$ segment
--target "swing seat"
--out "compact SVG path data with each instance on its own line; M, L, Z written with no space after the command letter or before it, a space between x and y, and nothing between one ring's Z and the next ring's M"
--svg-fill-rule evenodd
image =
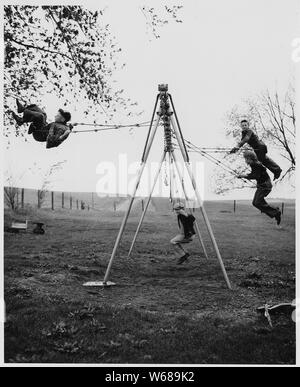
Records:
M16 220L18 221L12 221L11 226L9 229L9 231L17 233L20 231L27 231L28 226L28 222L26 219L25 221L21 220L22 221Z
M82 285L85 287L109 287L117 285L113 282L109 281L106 282L102 281L90 281L92 282L87 282Z

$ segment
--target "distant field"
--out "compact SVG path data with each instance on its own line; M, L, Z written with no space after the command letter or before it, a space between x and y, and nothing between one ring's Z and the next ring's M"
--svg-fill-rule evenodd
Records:
M70 209L70 198L72 198L72 209L76 210L77 206L77 200L80 209L80 202L83 201L86 205L86 210L89 205L90 208L94 207L95 210L103 210L112 211L116 209L117 211L126 208L127 197L121 196L97 195L99 194L88 192L63 192L54 191L54 210L61 210L63 204L65 209ZM26 189L24 191L24 204L25 208L37 208L38 200L38 191L34 189ZM169 212L171 208L168 198L154 197L151 203L154 210L165 212ZM216 201L211 202L207 200L206 204L210 207L215 205L213 204L218 202L217 206L226 210L233 210L233 200L221 200L220 202ZM271 203L275 203L281 207L283 201L285 206L294 206L296 201L289 199L268 199ZM43 209L50 209L52 205L51 200L51 191L46 191L42 206ZM141 201L146 201L146 198L137 198L134 207L137 211L141 211L142 207ZM237 209L241 206L249 206L249 201L241 200L237 200ZM21 188L18 188L19 192L17 200L20 207L21 203ZM64 198L61 197L63 193Z
M132 257L128 259L127 254L141 211L136 207L130 220L111 273L111 280L117 283L116 287L104 289L82 287L84 282L103 278L123 214L106 209L90 211L71 210L31 210L26 214L16 216L45 222L46 235L38 236L31 233L32 224L27 234L13 234L5 232L5 298L7 309L7 321L5 331L5 362L135 363L244 364L295 364L295 327L290 316L273 316L274 329L270 328L266 319L256 313L256 308L266 303L291 302L295 297L295 207L293 201L286 202L282 229L277 229L273 221L255 210L249 202L237 202L237 212L233 214L233 201L207 202L206 208L234 290L227 289L198 209L195 213L199 221L209 253L209 262L204 258L196 239L190 246L192 257L186 265L178 266L169 240L177 233L175 218L166 200L153 199L155 211L151 211L147 216ZM5 225L9 226L12 214L7 210L5 214Z

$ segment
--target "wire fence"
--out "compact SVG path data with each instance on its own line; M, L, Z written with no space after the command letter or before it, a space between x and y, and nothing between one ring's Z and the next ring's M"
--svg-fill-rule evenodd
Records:
M124 195L122 196L99 195L93 192L71 192L51 191L39 190L15 187L4 187L4 206L13 210L38 209L45 209L55 211L59 210L98 211L126 211L126 204L130 197ZM135 209L143 211L144 210L145 202L145 198L137 198L136 201Z
M126 211L129 200L129 196L98 196L97 193L83 192L78 192L74 193L53 191L46 191L22 188L14 187L4 187L4 207L16 210L20 209L25 210L29 208L42 209L46 209L54 211L58 210L81 211L103 211L122 212ZM216 201L219 212L236 213L243 212L244 204L251 205L251 201L239 200L234 199L232 200ZM151 205L148 206L148 211L153 212L166 212L172 210L173 205L168 198L159 198L153 197L151 200ZM132 211L142 212L146 208L147 198L137 197ZM269 200L280 208L283 215L286 208L287 202L274 199ZM195 212L199 209L195 207L191 210ZM175 201L181 199L176 197Z

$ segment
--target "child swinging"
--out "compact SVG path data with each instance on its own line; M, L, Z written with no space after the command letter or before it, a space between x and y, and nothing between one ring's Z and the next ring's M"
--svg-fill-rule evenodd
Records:
M237 152L245 143L252 147L257 157L258 161L262 164L274 174L274 180L278 179L282 173L282 169L267 155L268 149L266 145L263 141L259 139L252 129L250 128L248 120L244 119L240 123L242 131L242 138L238 145L230 151L231 154Z
M281 222L281 212L278 207L274 207L270 205L266 202L265 197L269 195L272 190L272 185L271 180L267 172L265 167L258 159L256 155L253 151L244 151L244 157L246 162L251 168L251 173L246 175L238 175L238 178L253 179L257 180L257 188L252 202L253 206L260 210L263 213L272 218L274 218L279 226Z
M192 242L195 236L195 232L194 227L195 217L191 214L187 214L184 207L183 203L178 203L174 205L174 210L177 216L178 223L180 234L177 235L169 242L173 245L180 255L177 264L181 264L185 262L191 255L183 248L182 244L186 244Z
M26 123L30 123L28 134L32 134L34 139L39 142L46 142L46 148L51 148L59 146L64 141L68 138L73 128L76 124L67 124L71 118L71 114L63 109L59 109L54 122L50 123L47 123L47 114L35 104L24 106L18 99L16 100L18 113L23 113L22 117L17 114L13 111L11 112L16 122L20 126Z

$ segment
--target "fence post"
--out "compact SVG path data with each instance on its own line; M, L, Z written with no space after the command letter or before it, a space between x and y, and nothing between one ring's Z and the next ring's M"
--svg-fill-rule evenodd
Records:
M19 206L19 188L15 189L17 190L16 199L16 203L18 209Z
M116 202L114 202L113 207L114 207L114 211L116 211Z
M21 193L21 208L24 209L24 188L22 188Z
M283 216L284 210L284 202L282 202L282 210L281 211Z
M236 211L236 200L234 200L234 214Z
M62 210L64 207L64 192L62 192Z
M79 209L79 205L78 200L77 198L76 203L77 211Z
M52 190L51 195L51 209L54 210L54 193Z
M37 193L38 205L38 209L42 208L41 207L40 198L40 190L38 190Z
M72 196L70 196L70 209L72 209Z
M142 211L144 211L144 200L142 200Z

